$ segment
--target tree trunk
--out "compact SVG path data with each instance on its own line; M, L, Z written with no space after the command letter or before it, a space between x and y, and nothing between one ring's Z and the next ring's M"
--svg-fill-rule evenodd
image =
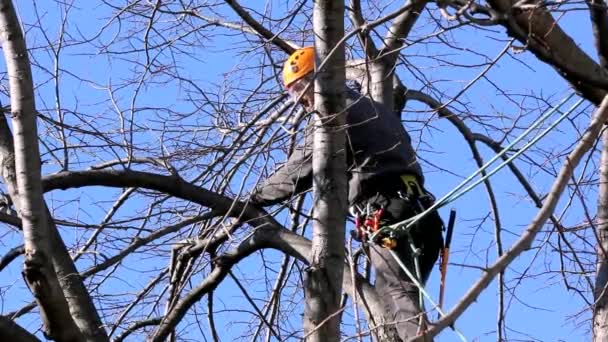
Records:
M608 130L605 130L602 135L603 143L600 166L600 178L597 221L595 229L599 238L597 246L596 280L594 290L594 297L595 305L593 315L593 329L594 341L599 342L604 342L608 341L608 297L606 288L608 284L608 258L606 254L608 250Z
M400 15L393 21L383 41L383 47L375 57L370 66L370 96L376 101L384 105L390 112L394 112L400 117L403 106L395 103L395 98L394 93L396 86L395 82L398 81L395 76L396 64L400 53L399 49L403 46L405 39L409 34L424 7L426 6L427 0L409 0L405 6L411 6L411 8Z
M11 113L13 118L14 138L11 134L4 117L0 121L0 163L3 178L22 220L25 250L24 277L39 305L47 337L61 341L107 341L107 336L101 326L101 321L65 247L56 229L44 202L41 181L41 173L36 122L36 113L30 64L24 38L11 1L7 0L0 0L0 28L3 50L6 62L10 85Z
M16 179L17 190L20 194L19 210L24 238L25 255L23 275L39 306L44 326L44 333L47 338L62 341L80 341L79 332L69 312L68 305L60 286L48 253L48 230L43 213L43 207L40 164L37 135L35 106L31 73L26 46L11 1L5 0L0 5L0 29L2 33L2 45L9 77L11 105L11 113L13 118Z
M316 111L313 158L313 181L314 203L313 230L311 261L307 274L305 285L306 305L305 309L304 326L307 341L340 341L339 316L344 260L344 238L347 203L346 155L345 150L345 117L343 113L345 96L344 48L342 44L331 53L344 34L344 3L338 1L324 0L314 2L315 62L316 75L315 84L315 107ZM324 61L324 66L319 68Z
M394 65L390 66L387 62L387 59L378 59L370 64L370 80L371 78L370 87L370 97L375 101L382 104L387 108L389 112L393 112L395 108L393 98L393 79Z

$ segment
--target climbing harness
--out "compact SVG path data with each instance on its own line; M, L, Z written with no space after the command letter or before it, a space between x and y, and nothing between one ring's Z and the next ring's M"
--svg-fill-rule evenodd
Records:
M362 242L371 242L379 245L385 248L392 249L397 248L397 242L402 236L407 234L405 230L386 229L385 210L382 206L372 203L368 203L363 210L359 206L355 205L350 208L351 215L355 218L355 230L350 233L355 240ZM434 197L420 186L415 176L407 174L399 177L405 186L403 190L397 191L398 197L409 203L410 207L416 215L422 212L434 202Z
M351 212L355 218L355 230L351 232L354 239L361 242L367 242L371 241L382 246L382 247L392 249L397 246L397 237L392 235L380 237L374 234L380 227L384 212L384 208L368 204L365 211L355 211L355 209L351 209ZM375 236L375 238L370 239L370 236Z

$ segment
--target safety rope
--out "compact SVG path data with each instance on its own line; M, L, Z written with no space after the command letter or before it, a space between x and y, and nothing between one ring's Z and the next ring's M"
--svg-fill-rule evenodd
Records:
M412 226L431 212L456 200L499 171L534 145L556 127L585 101L581 98L567 111L558 117L558 119L546 128L539 134L527 143L515 153L495 168L471 184L469 184L476 176L480 174L488 168L497 160L508 152L520 141L540 125L573 97L576 93L572 93L567 96L556 106L547 111L526 130L481 167L427 209L409 219L378 229L370 238L373 241L378 234L384 234L393 232L396 230L402 230L408 235ZM418 276L414 276L405 265L394 250L389 249L392 256L406 274L419 289L419 301L421 311L423 307L423 295L430 302L442 318L446 316L442 309L432 298L424 288L420 281L421 277L418 263L419 249L411 243L410 244L414 260L415 270ZM452 324L451 328L459 337L463 341L467 341L466 337Z
M390 252L393 257L406 274L419 289L421 294L428 300L439 313L441 316L445 316L445 314L438 306L433 300L429 293L425 290L423 285L420 282L418 277L414 276L404 264L395 251L391 249ZM451 328L459 337L462 341L466 342L467 340L465 336L452 324ZM415 260L419 258L416 255ZM420 308L422 309L422 305Z
M572 93L565 98L556 106L544 114L519 136L476 171L428 208L422 212L410 218L388 226L383 227L376 232L372 238L379 234L386 234L387 231L392 231L398 229L408 230L417 222L433 211L452 202L462 196L487 179L495 174L512 161L521 155L552 130L579 106L584 102L584 98L577 101L569 110L564 113L553 123L537 136L530 141L515 153L490 172L465 188L470 181L489 167L499 158L511 150L515 144L516 144L541 124L552 114L572 98L576 94Z

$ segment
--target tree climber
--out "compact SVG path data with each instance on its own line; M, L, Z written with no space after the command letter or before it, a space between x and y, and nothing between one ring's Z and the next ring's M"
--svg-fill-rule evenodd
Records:
M412 147L410 138L397 116L378 103L351 90L346 88L346 138L348 185L348 198L351 213L364 221L371 219L380 219L383 225L399 222L411 217L429 207L435 198L423 188L424 178ZM385 238L367 242L366 226L359 223L353 235L365 243L369 243L370 259L376 270L375 287L383 300L389 321L395 322L400 338L404 341L418 334L422 315L418 301L418 289L401 268L387 249L391 247L414 275L414 257L406 235L399 236L392 241ZM259 206L273 205L310 188L312 184L312 145L313 129L311 124L306 130L303 143L295 149L286 162L253 191L250 201ZM314 69L314 47L305 47L294 52L285 63L283 70L284 85L294 99L304 106L308 112L312 112L314 107L313 73ZM420 282L424 284L432 270L442 246L442 220L435 210L418 222L409 232L415 247L419 249Z

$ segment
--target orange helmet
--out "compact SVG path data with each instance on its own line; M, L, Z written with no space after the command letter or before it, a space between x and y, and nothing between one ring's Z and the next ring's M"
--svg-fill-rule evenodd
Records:
M305 76L314 70L314 46L297 49L293 54L292 53L285 63L283 69L283 78L284 86L287 88L294 82Z

